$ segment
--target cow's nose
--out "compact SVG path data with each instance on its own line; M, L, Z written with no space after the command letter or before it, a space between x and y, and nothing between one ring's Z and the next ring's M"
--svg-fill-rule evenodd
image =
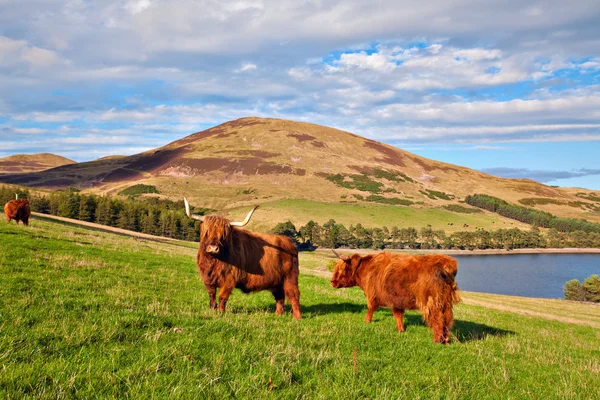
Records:
M210 245L206 247L206 252L210 254L218 254L219 252L219 247L215 245Z

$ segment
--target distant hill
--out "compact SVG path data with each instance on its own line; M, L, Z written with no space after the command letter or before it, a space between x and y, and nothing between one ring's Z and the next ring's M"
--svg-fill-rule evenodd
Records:
M528 179L504 179L463 167L427 159L394 147L347 132L314 124L286 120L249 117L232 121L188 136L159 148L131 156L114 158L106 157L95 161L62 166L48 171L0 176L0 181L34 187L61 188L72 186L94 192L115 194L132 185L142 183L156 187L161 196L178 200L185 194L195 205L221 210L288 199L308 200L312 202L403 205L418 209L451 207L454 212L469 212L469 206L461 203L466 195L477 193L490 194L516 204L523 204L564 216L600 221L600 192L552 187Z
M108 160L113 159L117 159L126 157L127 156L119 155L111 155L103 157L97 159L96 161Z
M21 173L38 172L65 165L75 164L76 162L67 158L53 154L47 153L39 153L37 154L20 154L9 156L4 158L0 158L0 174L12 174Z

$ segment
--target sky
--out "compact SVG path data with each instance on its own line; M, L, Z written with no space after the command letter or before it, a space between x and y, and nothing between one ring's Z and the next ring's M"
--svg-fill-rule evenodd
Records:
M449 162L504 177L532 178L546 184L600 189L600 1L527 1L433 0L418 2L395 0L232 0L0 0L0 157L24 153L52 152L82 162L110 155L129 155L153 148L227 121L247 116L283 118L326 125L378 140L432 159Z

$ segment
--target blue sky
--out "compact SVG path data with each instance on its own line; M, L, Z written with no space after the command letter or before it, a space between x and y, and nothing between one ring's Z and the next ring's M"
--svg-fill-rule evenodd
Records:
M247 0L220 2L197 0L20 0L0 3L0 157L21 153L53 152L82 162L113 154L131 154L157 147L225 121L251 115L307 121L343 129L432 158L508 177L526 177L552 185L585 187L600 190L600 46L600 3L596 1L505 1L485 2L471 0L415 2L386 0L277 1Z

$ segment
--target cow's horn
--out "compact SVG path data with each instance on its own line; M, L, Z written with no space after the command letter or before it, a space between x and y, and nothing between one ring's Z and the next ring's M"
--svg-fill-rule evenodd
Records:
M17 193L15 193L15 199L18 200L18 198L19 194Z
M259 208L259 206L257 205L248 213L244 221L240 222L230 222L230 225L233 226L242 227L248 224L252 215L257 208Z
M190 207L188 202L186 198L184 196L184 200L186 215L191 218L197 220L201 222L203 222L204 218L204 216L199 216L191 214Z
M349 259L349 257L347 256L338 254L335 250L331 249L331 250L334 254L337 257L345 261Z

